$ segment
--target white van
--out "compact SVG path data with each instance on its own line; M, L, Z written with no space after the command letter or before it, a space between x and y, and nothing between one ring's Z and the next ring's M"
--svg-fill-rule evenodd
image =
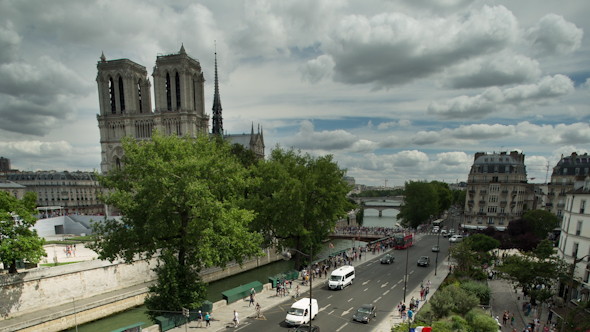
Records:
M286 316L285 323L290 326L297 326L303 324L309 323L310 317L310 308L311 310L311 319L313 320L317 314L319 310L318 304L316 299L311 299L311 307L309 298L303 298L292 305L288 312Z
M347 286L352 284L352 283L355 278L355 270L353 266L344 266L332 271L330 276L329 283L329 289L342 289Z

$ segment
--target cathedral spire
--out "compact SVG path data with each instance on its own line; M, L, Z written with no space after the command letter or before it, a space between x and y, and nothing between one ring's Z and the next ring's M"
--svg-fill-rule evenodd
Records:
M212 134L217 135L221 135L223 138L223 127L222 110L219 91L218 75L217 62L217 54L215 51L215 71L214 94L213 109L212 107L213 115Z

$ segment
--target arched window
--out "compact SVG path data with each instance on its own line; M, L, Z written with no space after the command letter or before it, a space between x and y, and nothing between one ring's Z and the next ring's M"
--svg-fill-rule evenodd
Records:
M177 72L175 76L175 80L176 100L176 105L177 109L180 109L181 105L180 92L180 78L178 72Z
M111 110L112 114L116 114L116 104L115 99L114 82L112 78L113 77L109 78L109 95Z
M167 109L170 110L171 108L172 103L171 102L171 87L170 76L168 72L166 75L166 89L167 105Z
M139 80L137 85L138 93L138 94L139 112L142 113L142 101L141 84L141 80Z
M119 94L121 109L121 113L124 113L125 109L125 102L124 89L122 77L119 77Z

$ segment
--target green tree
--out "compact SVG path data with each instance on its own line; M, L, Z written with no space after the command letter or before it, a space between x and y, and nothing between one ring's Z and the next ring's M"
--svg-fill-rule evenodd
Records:
M456 272L469 272L471 269L475 260L475 256L472 250L470 243L468 241L464 241L453 245L450 249L450 255L454 260L456 262L456 266L453 267Z
M252 227L263 234L268 243L277 240L279 248L294 248L308 254L311 246L318 250L322 242L334 228L337 219L345 216L354 206L346 197L350 188L344 179L345 171L339 168L331 155L319 157L313 157L308 154L303 155L293 150L284 150L278 146L271 153L268 159L260 163L254 172L255 177L260 181L250 190L251 194L246 203L248 208L256 211L257 215ZM295 265L298 270L301 263L301 254L295 253Z
M247 168L251 168L252 166L256 166L260 159L257 157L255 152L249 149L247 149L241 144L235 143L231 145L231 153L236 156L243 166Z
M99 253L99 258L110 260L121 259L130 264L137 258L149 259L159 254L165 266L155 269L158 273L158 284L154 289L159 292L147 302L155 306L148 309L169 310L179 310L179 305L189 308L197 308L207 295L198 291L202 285L197 273L203 268L216 266L224 268L231 260L241 264L245 258L261 255L260 244L262 240L261 235L249 231L248 226L255 214L239 206L249 179L246 170L231 152L228 142L211 141L204 137L193 139L188 137L164 136L155 131L151 141L136 141L132 138L125 138L122 142L125 152L124 167L115 169L105 175L97 175L101 185L110 190L101 199L106 203L119 209L123 216L122 221L110 220L94 224L95 231L99 238L91 247Z
M529 222L531 227L530 229L533 233L536 236L540 239L545 239L548 235L554 229L559 226L559 218L551 212L544 210L529 210L523 215L522 219Z
M453 310L455 306L454 301L451 295L451 291L446 289L450 288L448 287L436 292L430 301L431 308L436 318L441 318L447 316Z
M436 181L431 181L430 183L436 191L437 195L438 209L437 214L440 215L445 211L450 208L453 202L454 198L450 189L447 183Z
M422 223L427 221L431 215L436 215L438 211L438 196L437 192L431 184L423 181L410 181L405 183L405 192L404 201L396 218L401 221L406 225L412 227L416 227Z
M473 281L469 281L461 283L460 287L470 293L476 295L479 299L480 304L484 305L488 305L491 298L491 291L489 287L482 283L477 282Z
M358 211L356 215L356 221L359 226L362 227L364 223L364 205L361 205L358 210Z
M31 228L36 224L36 219L33 215L35 212L37 196L34 192L27 192L22 199L18 199L6 192L0 190L0 259L4 264L5 267L9 267L9 273L13 274L17 273L16 263L18 259L33 263L38 263L42 257L47 256L43 247L45 239L38 237L37 231Z
M453 198L453 204L459 207L461 210L464 209L465 205L466 195L466 190L452 190Z
M480 303L479 299L476 295L469 292L455 285L451 285L445 288L446 291L448 288L448 293L453 300L454 306L453 311L463 316L464 316L472 309Z
M501 246L501 242L489 236L482 234L475 234L465 238L463 242L467 242L473 250L479 252L484 253L497 248Z
M496 268L501 272L508 276L507 278L517 282L519 285L528 290L531 296L531 302L544 301L551 296L551 291L548 287L537 291L536 286L541 285L550 286L555 278L561 277L567 275L567 264L555 254L554 250L548 248L548 240L544 240L539 244L535 250L518 255L509 256L504 259L502 265Z

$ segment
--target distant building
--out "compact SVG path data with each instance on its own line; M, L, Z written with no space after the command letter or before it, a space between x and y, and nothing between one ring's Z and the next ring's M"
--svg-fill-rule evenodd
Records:
M98 194L102 189L95 177L93 172L74 172L38 171L36 172L23 172L8 174L6 176L7 180L26 187L26 191L32 191L37 193L38 198L37 203L37 207L62 207L62 211L66 213L93 214L105 214L105 206L98 198Z
M589 175L590 165L590 158L587 154L579 155L574 151L570 156L561 156L560 160L554 168L551 177L551 181L548 185L548 190L545 205L545 209L563 219L563 212L565 207L566 193L577 187L582 187L584 182L585 177Z
M11 168L10 159L4 158L5 157L0 157L0 172L5 172L10 170Z
M502 231L509 225L510 221L518 219L522 217L527 181L527 175L524 163L525 155L513 150L509 155L505 152L489 154L481 152L475 154L474 161L468 177L464 219L461 227L468 229L482 229L491 226Z
M571 299L580 299L585 302L589 300L590 285L589 281L590 277L590 185L590 176L586 176L582 186L566 193L565 200L565 206L562 210L561 234L560 235L558 254L570 264L579 259L581 260L575 265L574 278L577 282L571 292Z
M26 192L26 187L17 183L12 182L7 179L8 178L8 174L4 173L0 173L0 191L4 191L7 192L14 197L18 199L24 198L23 197Z
M347 182L350 187L354 187L355 185L355 178L350 176L344 176L344 180Z

